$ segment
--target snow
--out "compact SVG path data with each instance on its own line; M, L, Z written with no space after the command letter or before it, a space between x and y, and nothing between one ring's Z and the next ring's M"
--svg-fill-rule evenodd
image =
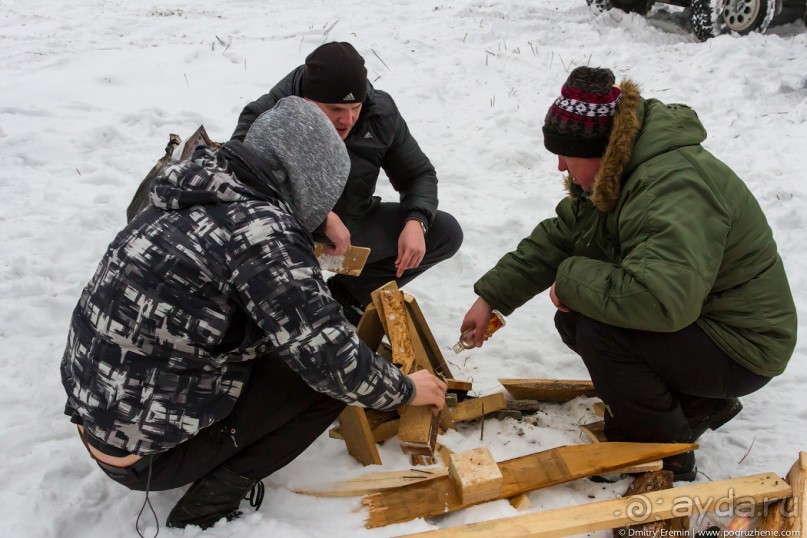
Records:
M648 18L617 12L593 13L583 0L466 0L377 2L308 0L297 2L208 1L138 2L116 0L0 1L0 143L2 147L0 242L0 446L3 486L0 490L0 535L50 537L134 535L134 520L145 496L113 483L91 462L63 411L64 396L58 373L71 311L106 247L125 222L125 210L139 182L161 154L171 132L186 138L202 123L214 140L229 139L242 106L264 93L324 40L351 41L366 58L371 81L393 95L417 140L438 169L441 208L454 214L465 229L465 242L458 255L409 284L457 376L473 380L477 395L500 391L499 377L587 378L582 361L563 346L552 324L554 309L545 293L518 310L484 348L455 356L449 346L456 341L462 317L475 298L471 284L553 210L564 193L554 157L542 148L542 119L573 65L605 66L639 83L645 96L693 105L710 134L705 145L743 177L762 205L774 231L805 330L807 290L807 200L799 188L807 165L807 36L799 23L772 26L766 35L722 36L700 44L688 31L682 10L658 5ZM366 531L358 498L325 499L293 494L289 488L368 472L347 455L343 444L324 435L296 461L269 478L262 510L205 532L205 536L355 537L397 535L516 515L505 501L488 503L440 518ZM745 411L723 429L703 435L697 455L703 482L769 471L785 474L800 450L807 450L806 347L802 339L787 371L759 392L743 399ZM583 441L576 424L594 420L590 398L548 405L531 421L487 420L482 442L478 424L464 425L438 439L455 452L487 445L498 460ZM533 512L614 497L623 493L628 481L603 485L584 480L530 493ZM151 493L163 536L198 536L200 529L162 529L166 515L182 490ZM380 447L385 469L406 469L409 464L394 440ZM157 529L152 518L144 517L140 528L149 537ZM385 178L378 187L385 199L396 199Z

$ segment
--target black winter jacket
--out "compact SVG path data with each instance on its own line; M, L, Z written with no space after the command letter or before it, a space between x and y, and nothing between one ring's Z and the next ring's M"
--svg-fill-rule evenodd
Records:
M366 215L380 203L380 197L373 196L380 171L383 168L392 185L400 194L403 221L415 218L430 227L436 214L438 203L436 174L434 168L409 131L407 125L390 95L383 91L374 89L368 81L368 94L359 117L345 141L351 162L350 174L344 191L333 210L353 234L360 229ZM242 141L252 124L260 114L274 107L278 100L289 95L302 96L302 79L304 66L300 66L279 82L271 91L244 107L231 139ZM322 233L322 226L316 231Z
M139 455L162 452L194 436L200 430L228 416L249 377L252 360L283 360L312 388L342 401L387 410L409 402L414 395L413 383L396 368L368 349L348 326L337 303L330 297L313 253L312 238L272 186L273 175L263 161L239 142L229 142L219 150L200 145L191 159L168 166L156 180L151 191L152 206L141 212L113 240L73 313L68 339L61 366L62 381L67 393L66 413L85 426L85 433L106 444Z

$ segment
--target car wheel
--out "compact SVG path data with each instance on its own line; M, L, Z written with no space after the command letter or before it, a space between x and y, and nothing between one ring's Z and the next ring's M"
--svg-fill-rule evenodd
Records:
M721 28L719 15L723 6L724 0L692 0L690 7L690 21L694 35L701 41L705 41L721 33Z
M763 23L768 13L768 0L723 0L720 15L722 22L728 30L744 35L758 29Z

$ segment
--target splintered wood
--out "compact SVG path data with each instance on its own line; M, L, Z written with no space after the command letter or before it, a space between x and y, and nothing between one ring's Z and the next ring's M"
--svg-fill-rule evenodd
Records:
M503 476L490 451L484 447L450 455L449 476L460 496L461 502L469 505L498 497L501 491Z
M406 310L404 306L402 292L386 290L380 292L380 297L383 308L383 314L386 321L386 326L392 352L392 362L407 374L412 371L415 359Z
M689 444L614 443L598 443L600 444L565 446L505 461L498 464L503 480L500 493L496 498L510 498L526 492L559 484L585 477L607 473L626 466L671 456L693 450L697 445ZM440 477L363 497L362 503L367 509L368 516L364 525L370 528L408 521L421 517L428 517L456 511L476 503L464 503L448 477Z

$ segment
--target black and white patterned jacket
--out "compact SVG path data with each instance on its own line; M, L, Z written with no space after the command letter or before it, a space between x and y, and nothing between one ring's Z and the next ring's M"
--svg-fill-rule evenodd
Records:
M283 360L312 388L342 401L387 410L411 401L415 389L410 379L361 343L343 317L339 306L329 295L313 252L312 238L271 186L272 174L250 150L235 140L218 149L200 147L191 159L168 167L152 187L152 206L141 213L115 237L74 310L61 368L62 380L68 396L66 410L94 439L140 456L165 451L228 415L248 378L252 360Z

